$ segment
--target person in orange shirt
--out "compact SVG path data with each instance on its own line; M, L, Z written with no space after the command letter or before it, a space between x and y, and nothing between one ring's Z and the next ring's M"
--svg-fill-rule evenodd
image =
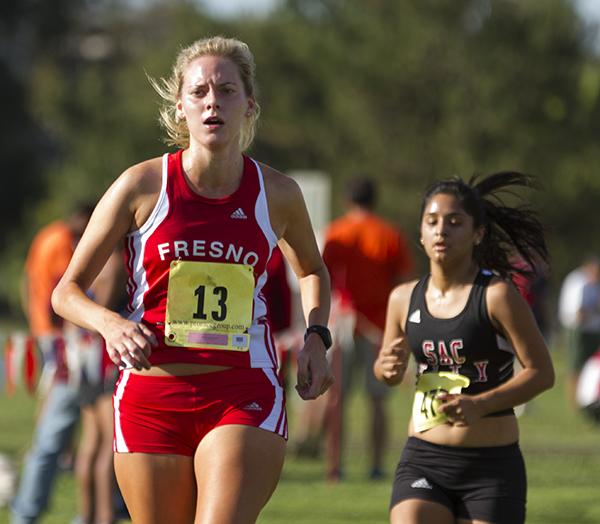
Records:
M24 308L32 335L39 338L58 334L62 325L62 319L53 312L50 302L52 292L67 267L73 253L74 248L86 225L92 210L89 206L81 206L66 220L58 220L51 223L40 230L33 239L26 261L22 290Z
M57 469L59 455L68 442L79 415L78 389L69 384L64 344L61 343L62 321L53 311L50 303L52 291L66 269L76 245L86 226L93 208L82 204L67 219L53 222L41 229L33 239L26 261L22 289L22 301L31 332L44 358L44 373L51 376L50 387L44 399L42 409L36 425L32 446L26 458L17 494L12 504L11 524L35 523L46 507Z
M353 340L353 347L342 349L342 375L341 380L342 396L349 390L354 365L360 363L364 366L367 392L370 401L371 415L371 479L377 479L383 476L381 467L387 434L387 419L384 403L387 392L375 379L372 369L380 346L385 323L387 299L391 290L397 285L411 276L413 269L413 261L408 244L401 231L375 214L376 198L376 187L373 181L364 177L355 179L348 185L347 200L348 210L343 216L332 222L326 232L323 256L326 265L330 273L333 293L342 310L350 311L354 318L354 337L339 337ZM329 471L329 478L339 475L339 471Z

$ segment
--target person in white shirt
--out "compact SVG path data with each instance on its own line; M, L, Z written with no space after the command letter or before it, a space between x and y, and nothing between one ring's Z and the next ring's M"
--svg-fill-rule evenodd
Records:
M598 298L600 294L600 259L593 254L584 259L583 263L566 276L561 287L558 306L558 317L561 325L565 331L569 365L569 371L567 379L567 393L573 406L577 406L575 394L581 370L587 360L596 350L600 344L600 302Z

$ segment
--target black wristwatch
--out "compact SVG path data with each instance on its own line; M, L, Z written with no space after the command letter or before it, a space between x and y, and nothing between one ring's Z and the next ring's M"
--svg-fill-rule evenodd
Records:
M307 338L311 333L316 333L322 340L326 350L330 348L332 344L332 338L330 330L325 326L315 324L310 326L306 330L304 337L305 342Z

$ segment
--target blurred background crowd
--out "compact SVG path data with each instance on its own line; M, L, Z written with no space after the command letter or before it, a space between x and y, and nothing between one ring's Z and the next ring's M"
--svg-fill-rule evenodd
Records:
M584 253L597 251L600 216L595 210L600 188L598 134L600 126L600 67L594 27L581 17L573 1L450 0L426 1L280 0L269 11L249 14L242 8L235 17L219 18L202 1L51 0L6 0L0 7L0 64L3 107L0 165L5 188L0 195L0 305L3 316L20 316L18 284L27 249L36 229L69 211L77 200L95 200L124 168L139 159L163 154L157 119L158 99L145 76L166 76L175 50L203 35L223 33L246 41L258 59L259 99L263 108L257 138L250 153L283 170L319 170L331 177L334 216L344 207L340 190L356 172L367 172L382 186L380 211L405 229L413 245L417 234L412 226L422 188L436 178L507 169L536 174L544 190L534 196L548 229L553 261L550 277L555 286Z

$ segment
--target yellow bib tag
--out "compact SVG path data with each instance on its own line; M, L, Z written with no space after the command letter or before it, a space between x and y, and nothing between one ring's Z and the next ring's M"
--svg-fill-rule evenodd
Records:
M444 424L447 420L447 416L437 411L437 407L439 403L436 399L437 395L442 392L456 394L460 393L463 387L468 387L470 380L466 377L458 374L447 372L439 372L437 373L425 373L419 376L416 386L412 412L412 418L414 430L418 432L424 431L438 425Z
M165 343L170 346L238 351L249 351L250 337L248 330L252 323L254 284L253 268L249 265L173 260L170 265L165 324Z

